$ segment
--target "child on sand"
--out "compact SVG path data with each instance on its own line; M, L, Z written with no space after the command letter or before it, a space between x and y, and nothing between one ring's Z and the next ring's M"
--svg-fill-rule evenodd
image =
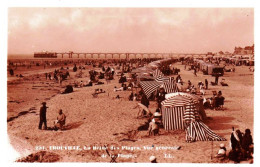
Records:
M151 119L153 120L149 123L149 127L148 130L149 136L153 135L154 136L159 134L159 126L157 122L156 123L155 119Z
M220 144L220 148L216 156L216 158L223 159L226 157L226 148L224 144L222 144L224 143Z

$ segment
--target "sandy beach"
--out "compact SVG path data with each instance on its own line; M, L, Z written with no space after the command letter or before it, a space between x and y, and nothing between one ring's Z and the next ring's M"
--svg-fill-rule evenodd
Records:
M220 85L214 86L209 85L209 90L206 90L206 97L212 97L212 91L217 91L221 90L225 99L224 110L216 110L206 109L206 113L208 118L205 123L216 133L228 141L197 141L193 143L189 143L185 142L185 131L168 131L160 129L160 136L148 136L147 130L140 130L141 126L145 125L147 118L137 118L138 108L136 108L137 102L127 100L132 91L123 91L113 92L115 86L119 87L118 77L107 84L104 79L102 81L106 84L89 87L75 88L73 93L65 94L59 93L64 90L66 85L75 83L73 81L86 81L90 78L88 72L90 68L83 70L83 78L76 77L77 72L73 72L71 67L69 70L71 76L66 80L62 82L62 86L58 83L52 80L46 80L44 72L29 72L25 77L17 79L8 79L8 112L7 125L10 142L15 149L21 153L21 157L27 156L24 154L34 153L44 150L59 155L59 162L110 162L112 158L104 155L108 155L103 148L92 149L97 147L101 147L105 145L109 147L114 146L115 150L108 150L112 154L121 154L116 158L116 162L149 162L149 158L152 154L157 157L157 161L161 163L219 163L216 159L212 159L212 155L217 153L220 143L224 143L229 151L230 134L233 127L244 132L246 128L250 129L254 138L254 73L249 71L248 66L237 66L235 72L226 72L223 77L229 86L225 87ZM66 123L66 129L62 131L44 130L38 130L40 105L44 100L47 104L47 125L51 127L58 114L59 109L62 109L67 118ZM214 81L214 77L208 75L204 75L199 71L196 77L192 71L184 70L184 65L178 62L172 65L180 69L180 74L185 84L189 80L195 84L207 78L209 82ZM92 93L98 88L103 89L106 93L99 94L97 98L93 98ZM154 113L157 105L155 101L151 101L149 108ZM116 99L117 94L122 98ZM69 151L67 146L75 146L70 148ZM75 150L78 145L80 150ZM230 160L225 163L233 163Z

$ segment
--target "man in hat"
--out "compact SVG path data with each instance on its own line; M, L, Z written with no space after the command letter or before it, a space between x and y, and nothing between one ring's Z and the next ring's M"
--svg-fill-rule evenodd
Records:
M45 131L47 128L47 124L46 115L47 109L46 102L44 102L43 101L42 106L40 109L40 118L39 127L37 128L42 129L42 125L44 122L44 127Z

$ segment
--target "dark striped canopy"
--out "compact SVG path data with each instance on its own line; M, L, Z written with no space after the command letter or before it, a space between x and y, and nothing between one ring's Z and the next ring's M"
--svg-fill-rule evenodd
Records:
M184 106L189 105L194 105L199 103L200 98L195 95L193 95L186 93L181 92L177 92L175 93L167 94L166 97L166 101L165 99L162 103L161 102L162 106L169 107Z

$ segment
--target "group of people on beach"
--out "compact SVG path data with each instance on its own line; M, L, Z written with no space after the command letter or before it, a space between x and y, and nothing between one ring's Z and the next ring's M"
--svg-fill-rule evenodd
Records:
M222 142L220 145L220 149L219 149L217 154L218 155L214 156L222 161L226 159L228 159L235 162L236 163L240 163L240 161L247 160L251 160L250 164L252 161L254 150L254 146L252 137L250 129L245 129L245 133L242 133L238 128L235 132L235 128L233 127L232 126L232 131L230 137L230 143L231 149L228 153L224 144Z
M46 115L48 106L47 108L46 103L47 102L42 102L42 105L40 109L40 117L38 129L42 130L42 125L44 125L44 130L52 129L55 130L63 130L64 128L64 127L66 120L66 116L63 112L62 109L59 110L57 118L54 122L54 126L51 128L47 126L47 120Z

